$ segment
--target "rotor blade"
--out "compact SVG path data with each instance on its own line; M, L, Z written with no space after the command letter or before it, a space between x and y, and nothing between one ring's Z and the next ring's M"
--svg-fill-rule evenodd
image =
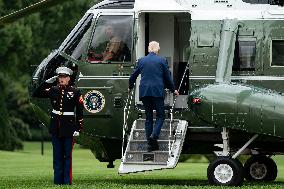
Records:
M0 17L0 25L1 25L13 22L30 14L40 11L40 10L48 8L63 2L67 1L69 0L43 0L39 2L24 8L9 14L2 17Z

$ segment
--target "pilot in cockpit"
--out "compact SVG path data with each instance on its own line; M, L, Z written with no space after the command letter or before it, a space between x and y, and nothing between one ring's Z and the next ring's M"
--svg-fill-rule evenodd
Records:
M123 52L124 47L124 43L123 42L117 33L112 25L108 25L106 26L105 27L105 31L104 33L107 39L103 42L102 42L95 46L97 47L91 47L88 53L88 61L99 61L104 62L117 61L121 61L121 58L120 58Z

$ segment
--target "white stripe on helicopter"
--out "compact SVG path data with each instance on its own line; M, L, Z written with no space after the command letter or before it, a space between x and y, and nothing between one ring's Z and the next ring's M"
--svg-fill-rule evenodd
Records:
M78 80L78 81L83 80L128 80L130 76L81 76L83 77L79 77Z

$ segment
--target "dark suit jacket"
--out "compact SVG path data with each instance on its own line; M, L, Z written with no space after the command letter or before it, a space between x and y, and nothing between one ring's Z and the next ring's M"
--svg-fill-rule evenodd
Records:
M141 80L139 88L139 97L140 99L146 96L159 97L163 97L164 99L164 89L167 88L172 92L176 91L175 90L174 84L169 71L168 66L166 59L159 56L154 53L149 53L148 55L144 57L139 59L136 67L129 80L129 89L132 89L137 78L140 73L141 75Z

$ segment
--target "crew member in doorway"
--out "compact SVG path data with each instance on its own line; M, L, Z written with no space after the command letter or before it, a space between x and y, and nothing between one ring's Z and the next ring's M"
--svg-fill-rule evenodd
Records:
M76 87L70 85L70 76L74 73L71 69L67 67L58 67L56 70L57 75L47 80L34 92L33 96L43 98L49 98L53 109L51 113L51 117L49 131L52 136L53 154L54 183L55 184L65 184L72 185L72 153L74 142L73 137L78 136L82 128L83 120L83 101L81 93ZM52 85L58 80L57 86ZM75 114L75 109L76 111L76 117Z
M133 89L136 80L139 74L141 74L141 79L139 89L139 98L143 103L144 109L145 107L146 119L145 126L146 136L148 143L147 151L152 151L159 150L158 139L165 118L164 105L164 89L167 88L176 95L180 95L176 89L175 91L174 83L172 79L168 68L168 64L166 59L159 56L158 55L160 49L159 42L153 41L149 43L148 50L149 54L146 56L139 59L136 67L129 80L129 91ZM153 128L153 110L156 110L156 118L155 125Z

